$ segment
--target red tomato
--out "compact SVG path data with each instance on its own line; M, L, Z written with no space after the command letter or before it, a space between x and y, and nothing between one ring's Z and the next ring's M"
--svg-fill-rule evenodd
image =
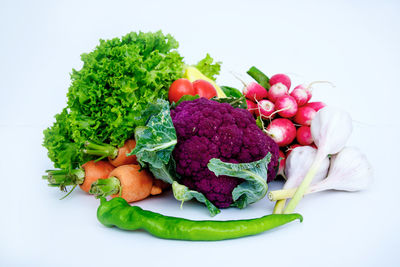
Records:
M197 94L201 97L206 97L204 98L210 99L213 97L217 96L217 94L216 90L212 84L204 80L197 80L193 82L193 86L194 88L195 94Z
M171 85L169 89L168 96L170 103L174 102L178 102L178 101L182 96L187 95L196 95L195 90L192 84L189 80L182 78L181 79L175 80Z

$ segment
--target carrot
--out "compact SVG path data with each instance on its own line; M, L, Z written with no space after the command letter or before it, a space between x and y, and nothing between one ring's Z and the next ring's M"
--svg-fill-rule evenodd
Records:
M156 195L161 194L163 190L169 187L169 184L164 182L164 181L158 179L154 179L153 186L152 186L150 194L152 195Z
M149 196L153 185L153 177L151 173L143 169L140 171L140 165L123 165L113 170L109 175L109 177L114 177L120 180L121 186L120 194L115 194L111 197L116 197L120 196L126 200L127 202L131 202L141 200Z
M161 181L162 180L155 179L151 173L145 169L141 169L140 165L130 164L117 167L109 174L109 178L105 179L100 179L93 183L89 192L97 197L105 197L109 196L113 197L122 197L128 202L138 201L146 198L151 195L160 194L168 185Z
M116 157L113 159L110 157L108 157L109 162L116 167L129 164L138 164L137 160L136 155L127 156L127 153L129 153L135 148L136 144L135 140L131 139L130 139L125 142L125 145L118 149L118 153Z
M135 140L131 139L126 140L123 146L119 148L117 148L108 144L100 143L101 142L87 141L85 143L85 149L82 151L87 154L92 155L100 156L100 160L107 157L110 163L116 167L129 164L138 164L136 156L134 155L127 156L127 153L129 153L135 148L136 144Z
M88 193L92 184L92 183L99 179L105 179L109 177L110 172L114 170L116 168L108 162L106 161L97 161L97 162L92 160L82 165L83 170L84 168L85 174L85 178L83 183L79 185L82 190Z
M116 168L107 161L91 161L87 162L77 169L69 170L62 169L60 170L47 170L47 175L43 176L44 179L48 180L49 186L58 187L63 191L67 191L66 188L68 186L74 186L73 188L65 197L70 193L71 193L78 184L83 191L88 192L93 182L99 179L104 179L108 177L110 172Z

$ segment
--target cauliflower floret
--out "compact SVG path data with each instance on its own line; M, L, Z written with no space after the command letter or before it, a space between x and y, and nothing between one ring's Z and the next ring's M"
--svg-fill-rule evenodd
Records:
M233 107L226 103L220 103L202 98L191 101L184 101L170 112L177 135L178 142L173 152L173 156L176 162L176 171L182 178L182 183L191 189L200 192L218 208L227 208L233 203L232 194L233 189L243 181L242 179L228 176L216 176L206 167L211 158L218 158L225 162L234 163L245 163L259 160L263 158L270 152L272 157L268 167L268 183L275 178L279 157L279 147L274 141L260 130L251 114L246 110Z

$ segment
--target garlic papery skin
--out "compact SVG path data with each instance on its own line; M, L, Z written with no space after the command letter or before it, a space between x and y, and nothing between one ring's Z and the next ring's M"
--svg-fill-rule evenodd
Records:
M282 189L287 189L294 188L300 185L302 181L306 175L308 170L311 166L315 158L318 150L310 146L300 146L302 147L297 147L291 151L290 155L287 157L285 165L285 173L287 180ZM329 159L326 157L321 164L321 165L312 182L312 184L320 181L326 177L328 172L329 166ZM286 200L280 200L275 205L273 213L276 214L281 214L285 205ZM279 192L283 191L285 190L279 190L276 196L268 194L268 198L270 199L274 197L280 197Z
M293 188L298 187L306 175L308 170L311 166L315 158L318 150L310 146L303 146L294 148L286 160L285 173L287 180L283 187L285 189ZM323 161L311 184L314 184L326 178L328 171L330 163L329 159L326 157Z
M374 173L373 168L365 154L361 152L358 148L352 147L346 147L337 154L332 156L328 176L321 181L310 186L306 194L329 190L352 191L359 191L367 189L372 182ZM297 188L290 188L292 189L277 190L269 192L268 197L271 201L280 201L293 196Z
M335 154L342 150L350 136L353 128L352 125L352 121L350 116L347 112L331 107L325 107L317 112L311 123L311 133L314 141L318 148L316 156L313 163L309 169L305 177L291 200L288 204L283 213L292 213L297 205L309 188L309 186L319 169L324 159L330 154Z
M317 192L327 190L358 191L366 189L372 183L373 175L373 169L365 154L361 152L358 148L352 147L345 147L337 154L332 156L331 160L331 164L327 178L316 184L310 188L310 192Z
M311 123L311 132L314 142L318 148L319 151L326 155L331 154L335 154L342 150L350 136L352 132L353 128L352 124L352 120L349 114L342 110L327 106L318 111L316 115L313 119Z

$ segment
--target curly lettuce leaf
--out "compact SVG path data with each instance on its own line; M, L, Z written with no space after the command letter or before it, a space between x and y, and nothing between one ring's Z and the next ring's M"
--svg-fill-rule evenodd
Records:
M172 185L172 188L174 196L177 200L182 202L182 206L184 202L184 201L188 201L194 198L200 203L204 203L209 211L211 216L216 216L221 211L209 201L203 194L199 192L194 190L190 190L189 188L184 185L179 184L178 182L174 181Z
M217 62L213 63L214 61L214 59L207 53L205 58L199 61L195 66L199 71L209 78L214 81L216 81L216 76L218 76L220 72L221 68L221 63L223 62Z
M158 99L155 104L150 104L148 108L143 113L143 117L147 117L147 121L146 126L140 126L135 129L135 134L136 146L129 155L136 155L138 162L143 166L149 166L149 168L155 177L171 184L174 180L175 172L175 166L171 154L177 142L176 132L170 115L169 104L166 100Z
M267 173L268 171L267 166L271 159L271 155L269 152L263 159L248 163L227 163L215 158L211 159L207 165L209 170L213 172L217 176L223 175L240 178L246 180L233 189L232 195L234 202L233 206L240 208L244 208L248 205L262 199L266 195L268 187L267 184Z
M70 117L68 112L66 108L60 113L56 115L55 118L56 120L52 126L44 130L43 134L44 134L43 146L48 149L48 156L54 163L54 168L69 169L73 169L78 167L80 163L90 160L92 157L88 155L83 154L78 144L74 142L72 136L72 132L70 128Z
M145 119L141 116L148 103L154 103L158 98L167 99L169 85L175 80L181 77L183 69L183 59L176 50L178 43L171 35L163 35L161 31L153 33L133 32L121 37L105 41L103 39L93 52L82 55L83 67L79 70L73 70L71 77L72 83L68 92L68 106L71 111L71 125L74 141L80 143L86 140L94 140L121 147L125 141L133 136L135 127L145 125Z
M54 163L55 167L68 168L75 167L85 162L84 156L79 153L86 140L95 141L121 147L127 139L133 138L135 127L145 125L146 118L142 113L150 103L154 102L158 99L167 99L169 86L175 80L181 77L184 65L183 59L177 51L178 43L171 35L159 32L138 33L132 32L122 37L109 40L100 40L100 44L91 52L82 54L83 67L79 70L72 70L70 87L67 94L68 100L64 114L58 118L56 123L44 132L44 145L48 150L49 157Z

